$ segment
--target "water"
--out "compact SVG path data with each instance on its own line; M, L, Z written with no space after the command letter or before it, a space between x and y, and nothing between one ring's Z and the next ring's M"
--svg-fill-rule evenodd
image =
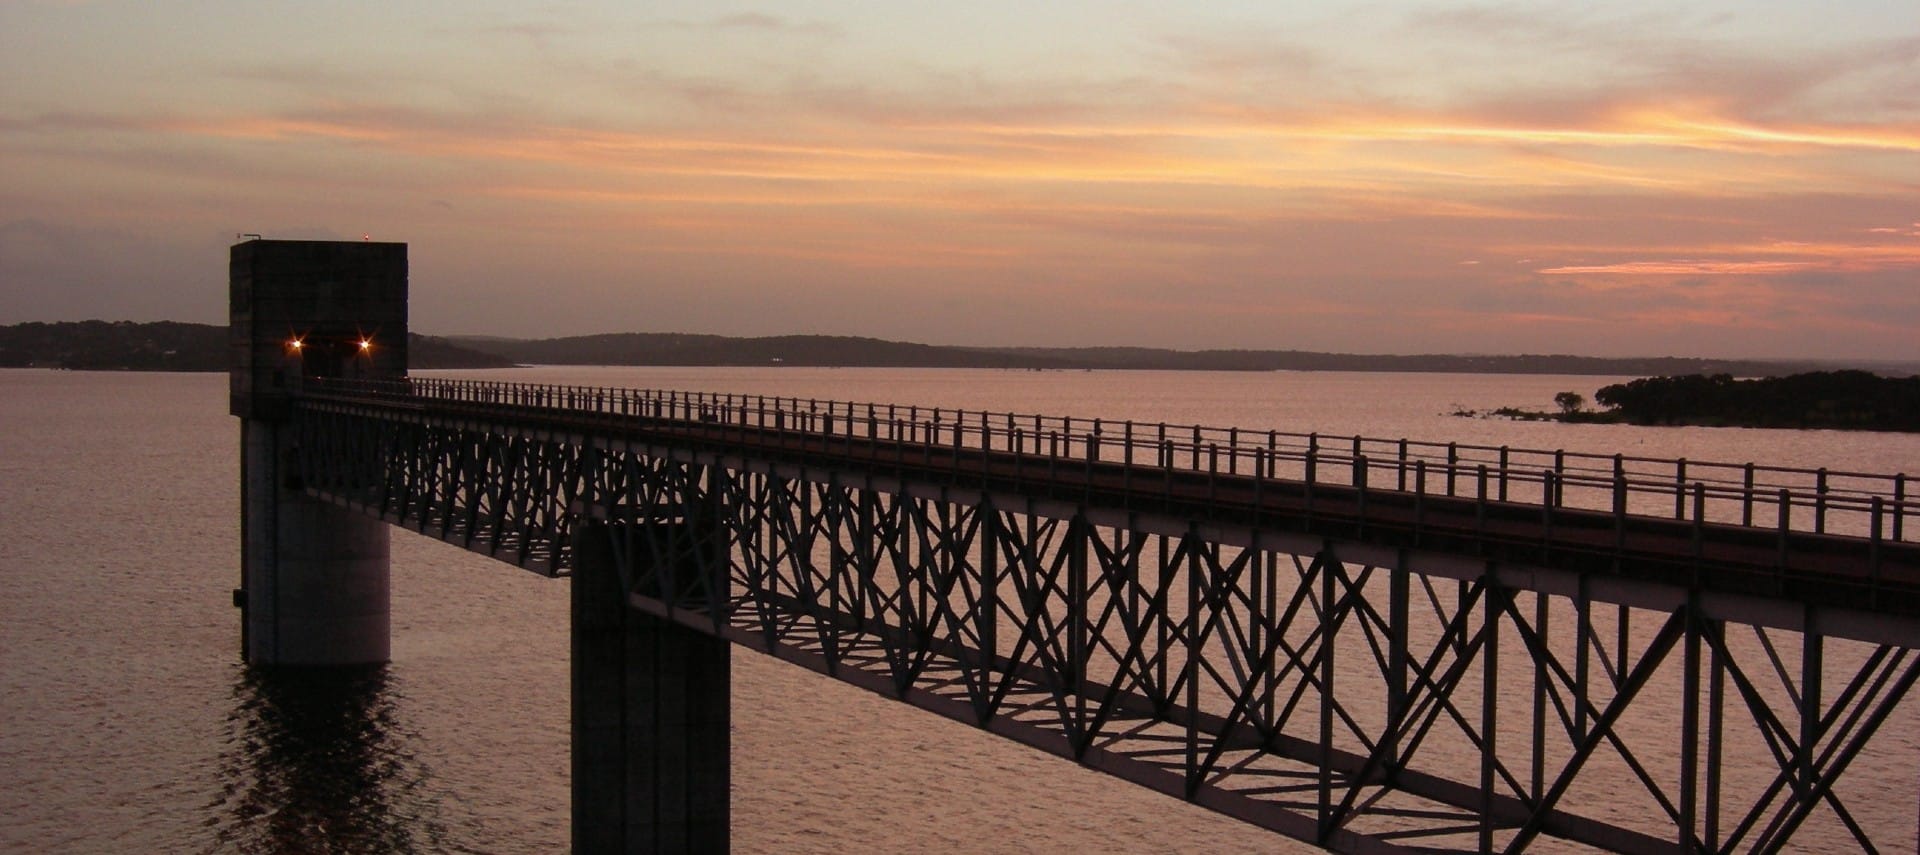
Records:
M394 537L394 663L384 668L314 677L249 672L238 663L238 624L229 593L237 583L237 421L226 415L225 376L0 371L0 570L9 592L0 601L0 850L44 852L556 852L567 845L566 582L540 578L419 537ZM735 655L734 842L738 852L1111 850L1132 852L1295 851L1298 844L740 649ZM1920 435L1516 423L1448 417L1456 408L1549 407L1555 391L1590 392L1611 379L1499 376L781 369L534 368L508 372L445 372L450 376L757 393L1298 430L1851 469L1920 472ZM1914 816L1912 781L1893 780L1893 810ZM1887 762L1896 770L1920 769L1920 749L1909 743Z

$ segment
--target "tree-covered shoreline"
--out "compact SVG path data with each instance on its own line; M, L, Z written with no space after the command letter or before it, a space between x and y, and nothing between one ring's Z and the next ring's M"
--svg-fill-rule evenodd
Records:
M1855 370L1815 372L1741 380L1726 374L1645 378L1600 388L1594 400L1631 424L1721 425L1772 428L1920 431L1920 377L1891 378Z
M1585 423L1920 432L1920 376L1887 377L1860 370L1838 370L1739 380L1728 374L1695 374L1644 378L1600 388L1593 397L1602 410L1584 409L1584 399L1574 392L1556 394L1557 413L1506 407L1484 412L1460 410L1457 415Z
M533 340L487 337L410 335L409 358L414 368L472 368L532 365L927 367L1069 370L1298 371L1501 374L1560 374L1622 377L1726 373L1755 376L1842 367L1808 362L1670 357L1598 357L1546 354L1472 355L1446 354L1396 355L1273 350L1217 350L1185 351L1140 347L1059 347L1035 348L934 345L839 335L791 335L752 337L667 333L623 333ZM96 370L226 371L228 328L204 323L95 321L0 325L0 367L43 367ZM1920 364L1887 364L1883 370L1920 371ZM1881 366L1849 363L1854 368Z
M0 367L34 367L76 370L129 371L224 372L230 370L229 329L225 326L172 322L88 321L74 322L32 322L0 327ZM436 337L411 334L407 345L411 368L482 368L509 367L516 364L507 358L461 346Z

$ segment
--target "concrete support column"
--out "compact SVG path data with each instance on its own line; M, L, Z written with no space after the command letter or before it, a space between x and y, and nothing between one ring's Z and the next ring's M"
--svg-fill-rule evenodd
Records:
M254 665L332 666L385 663L390 659L389 532L384 523L308 498L294 482L292 423L301 390L309 383L404 380L407 362L407 245L369 242L246 240L229 249L230 410L241 419L242 579L234 601L242 610L242 653ZM359 461L377 471L378 461Z
M246 419L242 432L243 580L239 598L243 613L243 656L254 665L336 666L385 663L390 660L390 585L389 532L386 523L314 500L290 488L286 474L282 424Z
M574 572L571 583L572 839L574 853L711 853L727 851L729 838L730 646L724 639L629 608L614 557L614 537L633 537L633 554L644 557L652 552L642 538L666 534L667 525L626 529L586 521L576 534Z

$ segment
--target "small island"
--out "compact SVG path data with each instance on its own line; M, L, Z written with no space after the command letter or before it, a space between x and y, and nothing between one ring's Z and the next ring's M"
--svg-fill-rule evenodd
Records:
M1777 377L1738 379L1729 374L1696 374L1644 378L1600 388L1593 398L1604 410L1586 410L1584 397L1573 392L1560 392L1553 399L1558 411L1534 411L1505 407L1485 412L1462 410L1455 415L1588 423L1605 423L1920 432L1920 376L1893 378L1857 370L1810 372Z

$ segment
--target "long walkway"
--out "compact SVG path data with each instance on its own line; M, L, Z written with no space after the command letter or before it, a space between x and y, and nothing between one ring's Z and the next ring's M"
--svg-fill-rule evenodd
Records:
M1183 426L1129 426L1121 436L1096 421L1009 415L999 428L984 414L932 410L859 417L866 405L688 395L669 398L629 390L416 381L401 389L357 386L323 394L334 399L393 402L398 390L422 413L448 419L477 418L726 451L743 457L790 461L825 470L882 471L923 483L946 483L1130 510L1144 510L1367 543L1661 581L1687 586L1910 616L1920 615L1920 545L1907 522L1920 514L1920 503L1905 496L1905 475L1850 475L1855 481L1878 480L1887 494L1833 494L1822 471L1817 480L1801 490L1664 479L1653 481L1565 472L1565 453L1500 450L1503 457L1560 458L1562 471L1405 459L1406 440L1352 440L1352 446L1399 447L1402 456L1383 459L1345 452L1291 452L1258 444L1264 433L1247 433L1251 443L1208 441L1226 430ZM1751 471L1751 467L1681 461L1642 461L1698 476L1716 469ZM1599 498L1607 510L1568 504L1569 483ZM1849 513L1857 535L1829 530L1828 518ZM1517 501L1515 484L1524 484L1537 501ZM1671 502L1673 513L1648 513L1654 501ZM1771 515L1772 525L1754 525L1756 506Z

